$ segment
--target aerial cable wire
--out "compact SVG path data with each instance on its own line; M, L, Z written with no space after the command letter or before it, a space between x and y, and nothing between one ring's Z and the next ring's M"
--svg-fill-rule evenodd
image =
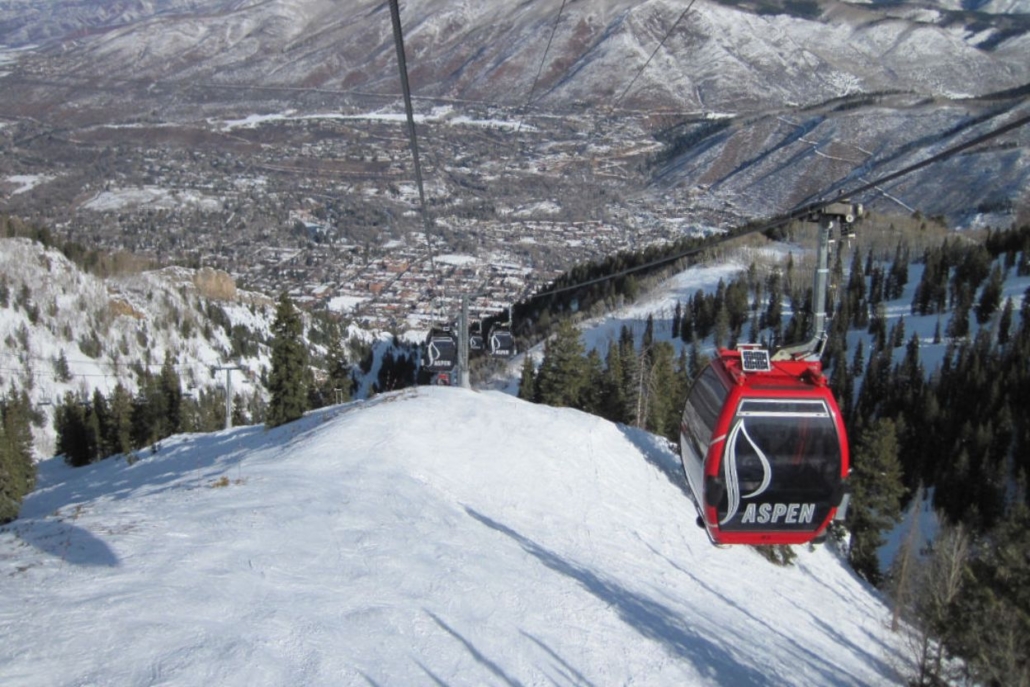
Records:
M427 245L431 271L438 282L439 280L436 270L430 232L430 225L425 198L413 112L406 62L398 0L389 0L390 8L405 108L409 140L412 153L417 187L419 195L423 227Z
M947 149L937 154L843 193L837 198L815 202L799 206L785 214L756 226L735 232L728 232L699 246L667 256L611 274L567 286L545 290L529 296L527 301L579 289L666 264L701 253L723 243L752 234L780 227L807 216L838 201L840 197L851 197L876 189L883 184L902 177L925 167L947 159L959 153L1030 123L1030 116L1025 116L975 138Z
M657 53L663 46L665 42L681 21L691 9L696 0L691 0L687 6L668 30L647 60L641 67L619 97L613 103L609 109L614 109L622 100L627 94L646 68L651 62Z
M853 189L845 195L858 195L874 189L881 185L943 160L1001 135L1030 123L1030 116L1025 116L979 136L971 140L948 149L919 162ZM825 206L829 202L824 202L816 208Z
M533 97L550 49L563 11L566 4L567 0L563 0L554 22L536 74L532 83L530 91L523 109L523 114L532 102ZM515 133L519 134L524 120L520 117L519 123Z

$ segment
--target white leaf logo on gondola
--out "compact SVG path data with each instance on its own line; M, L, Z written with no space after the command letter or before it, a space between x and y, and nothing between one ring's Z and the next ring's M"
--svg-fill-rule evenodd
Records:
M737 443L742 436L755 452L762 466L763 472L763 478L761 483L754 491L743 495L743 498L751 498L762 494L768 487L771 481L771 466L767 457L750 436L747 431L743 419L739 419L730 432L724 465L724 475L728 499L728 508L725 516L718 524L723 525L732 519L738 511L741 497L739 480L737 472Z

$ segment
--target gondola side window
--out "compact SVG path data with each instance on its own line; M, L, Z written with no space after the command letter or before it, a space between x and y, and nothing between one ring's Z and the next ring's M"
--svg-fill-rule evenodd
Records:
M702 462L706 454L720 413L728 393L714 368L708 365L692 386L684 412L683 423L696 454Z

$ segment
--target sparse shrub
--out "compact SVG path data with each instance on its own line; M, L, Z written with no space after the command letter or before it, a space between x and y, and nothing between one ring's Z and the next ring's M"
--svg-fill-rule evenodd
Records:
M78 345L83 354L94 359L100 358L103 352L103 345L95 330L91 330L89 334L85 335L79 339Z
M59 357L54 360L53 363L55 373L59 381L66 383L70 381L71 375L68 362L64 350L62 349Z
M797 555L791 546L787 545L775 545L773 546L755 546L754 549L765 558L776 565L785 567L792 565L796 559Z

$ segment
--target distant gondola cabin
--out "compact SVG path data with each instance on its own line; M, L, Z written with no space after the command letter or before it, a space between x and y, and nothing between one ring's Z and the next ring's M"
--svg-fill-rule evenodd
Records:
M448 372L456 368L458 353L458 342L456 336L449 328L439 327L434 327L427 336L423 349L421 364L422 368L430 372Z
M848 443L842 417L818 361L771 360L764 349L748 348L740 350L720 350L716 358L704 368L692 384L681 420L680 444L683 467L700 514L699 520L714 543L765 545L806 543L822 535L837 513L844 495L849 466Z

